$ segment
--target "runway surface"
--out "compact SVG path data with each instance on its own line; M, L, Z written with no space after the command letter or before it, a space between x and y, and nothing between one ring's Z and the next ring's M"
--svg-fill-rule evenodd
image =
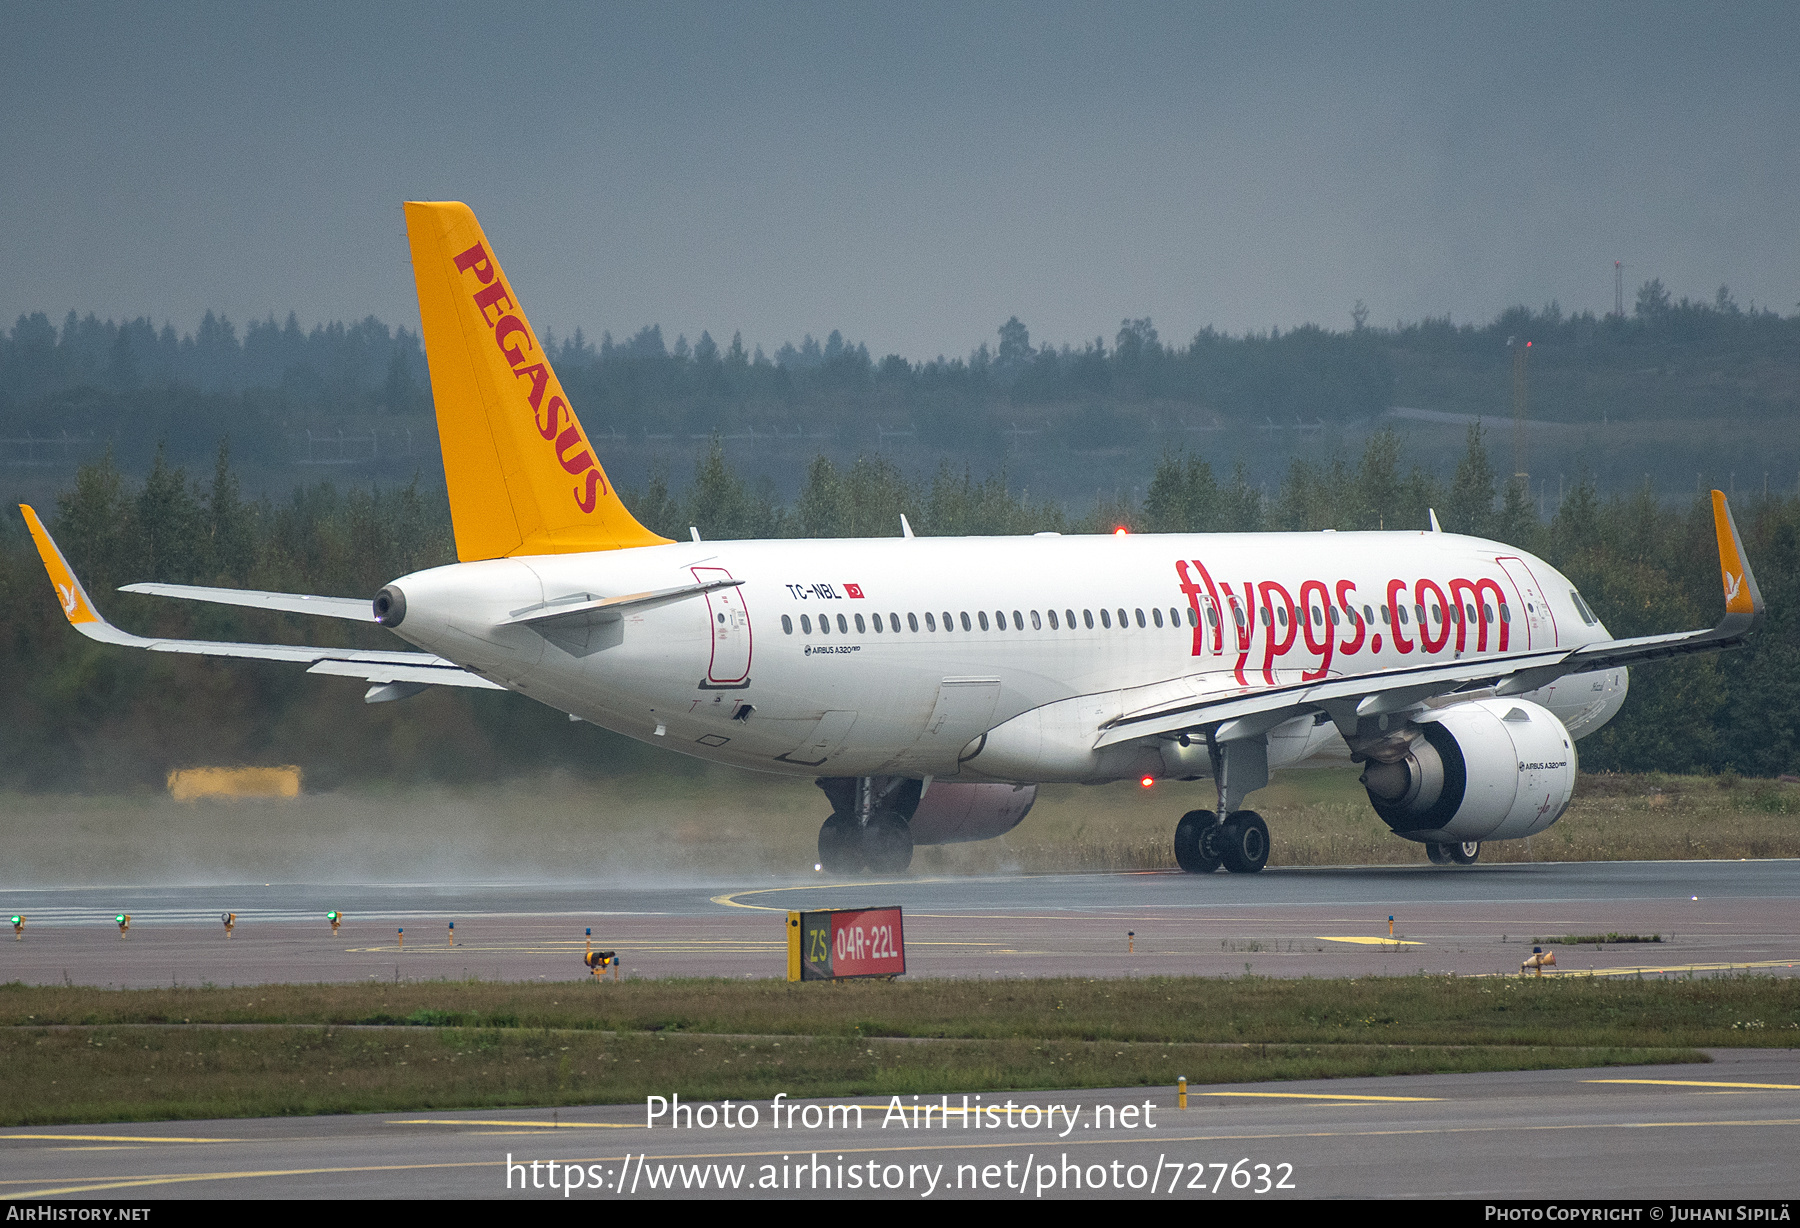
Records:
M26 915L22 941L0 941L0 981L138 986L429 978L570 979L588 975L580 960L589 927L596 946L618 950L627 976L784 976L786 910L900 903L905 908L908 975L926 977L1214 975L1333 976L1427 972L1515 973L1535 940L1599 934L1660 935L1661 943L1593 946L1552 942L1561 974L1670 975L1740 968L1789 976L1800 959L1800 860L1764 860L1271 869L1255 876L1132 873L863 881L617 882L595 885L265 885L43 889L0 891L0 909ZM121 911L133 917L129 935L122 938L112 920ZM332 908L346 916L335 936L323 915ZM238 914L230 940L218 918L225 910Z
M967 1102L994 1114L964 1114L962 1093L918 1100L951 1107L920 1126L905 1096L906 1126L885 1112L894 1102L876 1097L806 1103L779 1130L771 1101L757 1101L754 1127L646 1128L644 1106L454 1112L0 1129L0 1198L21 1199L565 1197L547 1182L574 1185L564 1165L579 1165L573 1198L763 1197L1018 1198L1053 1197L1263 1198L1380 1197L1615 1199L1772 1199L1792 1196L1800 1111L1800 1057L1791 1051L1717 1051L1715 1064L1207 1086L1179 1110L1171 1087L993 1094ZM863 1104L861 1129L845 1113L807 1129L807 1104Z

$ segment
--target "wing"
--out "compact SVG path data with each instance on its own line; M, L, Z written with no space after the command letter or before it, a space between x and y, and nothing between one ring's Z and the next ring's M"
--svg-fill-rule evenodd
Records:
M66 617L75 630L96 641L164 652L218 657L283 661L309 665L309 672L361 678L374 684L364 698L370 702L399 698L433 684L497 690L505 689L446 659L429 653L151 638L125 632L104 620L32 507L21 504L21 510ZM303 595L244 592L245 600L225 603L374 620L368 606L347 599L307 597ZM234 590L196 589L184 585L134 585L128 590L175 596L230 593ZM362 614L338 613L338 606L361 605ZM202 600L224 600L216 596L197 596Z
M1128 712L1102 727L1095 748L1153 736L1168 736L1205 728L1220 742L1257 737L1296 715L1324 711L1349 738L1362 720L1404 710L1456 693L1518 695L1544 687L1562 676L1732 648L1744 644L1763 619L1764 606L1724 494L1712 491L1716 535L1726 607L1721 621L1710 629L1602 642L1548 652L1514 653L1446 663L1403 667L1349 677L1265 688L1232 688L1201 698L1154 705Z
M377 622L371 601L359 599L144 582L123 586L118 591L237 606L329 617L372 623Z

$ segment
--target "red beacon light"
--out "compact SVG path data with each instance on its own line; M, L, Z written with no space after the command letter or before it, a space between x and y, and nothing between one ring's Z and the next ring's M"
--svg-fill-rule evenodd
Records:
M1140 786L1146 789L1151 788L1155 782L1155 778L1150 775L1146 775L1140 778Z
M1113 531L1114 536L1124 536L1128 534L1128 528L1123 525L1117 525Z

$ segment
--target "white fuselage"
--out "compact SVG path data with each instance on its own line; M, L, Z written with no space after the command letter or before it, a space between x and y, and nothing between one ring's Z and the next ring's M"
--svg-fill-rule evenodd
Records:
M1540 560L1497 543L1447 533L1328 533L694 541L597 553L524 557L449 565L400 578L407 611L397 634L511 689L598 725L721 764L807 776L909 775L1030 782L1202 774L1171 768L1153 740L1092 751L1100 726L1138 709L1197 697L1486 654L1575 647L1610 637L1586 615L1568 580ZM729 578L741 584L583 625L497 626L528 607L578 594L618 596ZM1609 720L1625 697L1625 669L1565 677L1533 694L1579 738ZM1348 755L1332 724L1307 716L1273 731L1269 758L1276 767Z

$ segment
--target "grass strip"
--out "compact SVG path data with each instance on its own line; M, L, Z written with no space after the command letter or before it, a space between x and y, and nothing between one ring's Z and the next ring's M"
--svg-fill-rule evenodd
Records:
M1603 934L1581 935L1569 935L1545 937L1532 937L1529 941L1534 944L1552 944L1568 946L1579 945L1593 945L1598 946L1628 944L1661 944L1663 940L1660 934L1644 935L1635 935L1610 932Z
M1179 1074L1194 1084L1470 1071L1542 1069L1706 1060L1694 1050L1576 1046L1222 1045L1152 1044L1024 1038L915 1042L847 1037L733 1037L524 1028L337 1028L306 1025L256 1028L184 1027L14 1028L0 1034L0 1123L9 1126L362 1112L392 1112L605 1103L641 1103L646 1095L676 1092L692 1100L767 1100L780 1090L795 1096L929 1094L1086 1087L1171 1086Z
M159 1023L402 1024L426 1027L807 1036L848 1038L914 1037L1204 1043L1562 1046L1622 1049L1800 1045L1800 979L1737 974L1641 980L1626 978L1462 978L1422 976L1341 979L1173 978L811 983L711 979L538 983L460 981L113 990L57 986L0 985L0 1025Z

